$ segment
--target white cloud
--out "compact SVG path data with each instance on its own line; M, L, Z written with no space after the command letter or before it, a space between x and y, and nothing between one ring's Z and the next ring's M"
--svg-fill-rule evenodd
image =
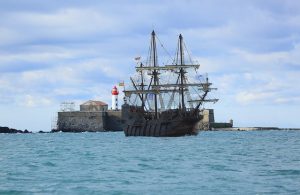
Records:
M66 39L74 37L81 38L78 36L84 36L93 35L94 33L103 32L107 33L112 31L114 29L119 25L118 21L110 16L105 15L98 11L94 9L82 8L65 8L50 12L43 13L33 12L12 12L5 15L5 18L12 23L4 23L7 27L19 34L19 30L24 29L22 37L26 37L33 41L38 38L64 38Z
M243 82L243 76L241 75L242 79L238 80L243 84L235 90L235 96L237 103L254 105L259 104L267 104L271 105L284 104L288 105L289 104L295 104L295 105L299 104L300 90L300 86L296 83L300 83L300 78L296 76L299 73L290 71L291 72L267 72L269 73L264 72L248 73L244 74L245 79Z
M23 34L21 34L14 29L6 27L1 27L0 25L0 45L8 45L17 43L21 41L24 41L24 39L22 35Z
M220 91L226 94L226 93L230 93L230 94L234 93L236 89L235 86L238 81L239 75L235 74L230 74L218 75L214 77L211 80L218 89Z
M35 95L31 95L27 94L27 95L17 97L17 102L19 106L32 107L41 107L48 106L52 104L52 100L47 98Z
M268 101L275 96L275 93L269 92L256 92L245 91L238 93L236 97L237 102L241 103L242 104L247 104L251 103L256 104L260 103L262 101Z
M8 73L0 75L0 87L1 91L0 92L1 102L6 103L8 100L14 104L27 107L43 106L57 104L61 101L67 100L82 101L95 97L103 97L100 99L107 101L110 99L110 91L112 86L122 79L126 78L126 70L120 69L119 58L115 61L101 58L91 58L93 59L82 60L81 62L67 63L58 65L40 70L30 70L22 72ZM15 94L12 96L9 94Z
M249 52L239 49L233 49L231 53L235 54L243 59L249 63L253 63L253 66L261 65L265 65L274 67L274 65L279 65L293 63L291 64L296 64L300 65L300 54L299 56L300 50L300 43L295 45L293 49L289 51L272 52L264 53L255 53Z
M4 66L3 65L21 61L30 62L50 63L57 60L67 59L74 56L74 54L69 51L63 50L60 48L55 48L55 50L51 51L50 49L47 51L34 51L18 53L2 54L0 54L0 61L1 65L0 66Z
M298 97L282 97L276 98L274 102L276 103L283 104L299 104L300 102L300 96Z

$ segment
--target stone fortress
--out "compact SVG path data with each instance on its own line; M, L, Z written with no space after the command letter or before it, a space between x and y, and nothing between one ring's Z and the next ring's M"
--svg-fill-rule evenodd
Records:
M112 108L108 110L108 104L101 101L90 100L80 105L80 110L76 112L74 108L68 108L64 107L58 113L56 124L56 127L51 129L54 132L60 131L65 132L80 132L89 131L93 132L102 131L122 131L122 127L121 110L118 109L118 91L115 86L112 91ZM231 119L229 123L216 123L214 119L214 109L207 109L202 111L203 118L198 124L198 129L203 130L211 130L219 128L230 128L233 126L233 122Z
M89 131L93 132L102 131L122 131L121 122L121 111L116 109L117 110L108 110L108 104L101 101L94 101L90 100L80 105L80 111L66 110L62 110L58 112L57 125L57 129L52 131L74 132L78 132Z

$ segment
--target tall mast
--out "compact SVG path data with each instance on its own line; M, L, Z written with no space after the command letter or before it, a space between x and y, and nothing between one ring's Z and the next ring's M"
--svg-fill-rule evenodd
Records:
M154 29L151 34L152 36L152 44L153 60L153 67L156 67L157 65L157 54L156 47L155 34ZM158 73L156 69L153 70L154 85L155 87L158 83ZM158 117L157 108L157 95L155 92L154 96L155 104L155 116L156 120L158 118L157 115Z
M184 76L185 72L183 68L181 66L180 70L180 74L181 88L180 86L181 90L180 95L181 95L181 99L182 109L185 109L184 96ZM183 38L181 34L179 36L179 42L180 58L180 65L183 66L184 64L184 59L183 42Z
M143 92L144 88L144 81L143 74L143 70L140 71L141 77L141 89ZM144 111L145 102L144 101L144 94L142 94L141 97L142 103L142 107ZM140 67L143 67L143 65L141 62Z

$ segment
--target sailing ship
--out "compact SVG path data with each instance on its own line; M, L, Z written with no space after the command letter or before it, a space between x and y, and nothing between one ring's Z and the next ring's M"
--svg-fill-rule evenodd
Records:
M198 63L194 63L191 59L189 64L185 58L187 52L181 33L179 36L178 45L176 54L171 63L167 64L159 65L158 61L157 46L157 37L154 31L152 31L148 58L145 64L140 61L137 62L136 71L136 77L129 77L132 84L132 89L124 90L124 103L122 106L122 115L123 129L126 136L145 136L166 137L190 135L197 135L198 131L197 124L203 118L201 106L206 102L215 102L219 99L208 99L208 94L211 90L216 89L211 87L212 83L209 82L207 77L199 76L197 72L200 66ZM189 77L188 71L192 69L196 71L195 77ZM191 94L193 88L196 93ZM163 79L163 77L168 77L168 79ZM166 106L166 101L168 101Z

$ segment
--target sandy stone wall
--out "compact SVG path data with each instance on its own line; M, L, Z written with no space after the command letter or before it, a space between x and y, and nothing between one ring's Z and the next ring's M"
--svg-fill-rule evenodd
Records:
M105 121L105 112L83 112L77 111L75 112L58 112L58 119L57 123L58 127L58 130L68 132L73 132L94 131L104 131Z
M58 119L57 121L58 131L69 132L73 132L94 131L122 131L121 122L121 112L119 111L96 112L92 112L75 111L71 112L58 112Z

